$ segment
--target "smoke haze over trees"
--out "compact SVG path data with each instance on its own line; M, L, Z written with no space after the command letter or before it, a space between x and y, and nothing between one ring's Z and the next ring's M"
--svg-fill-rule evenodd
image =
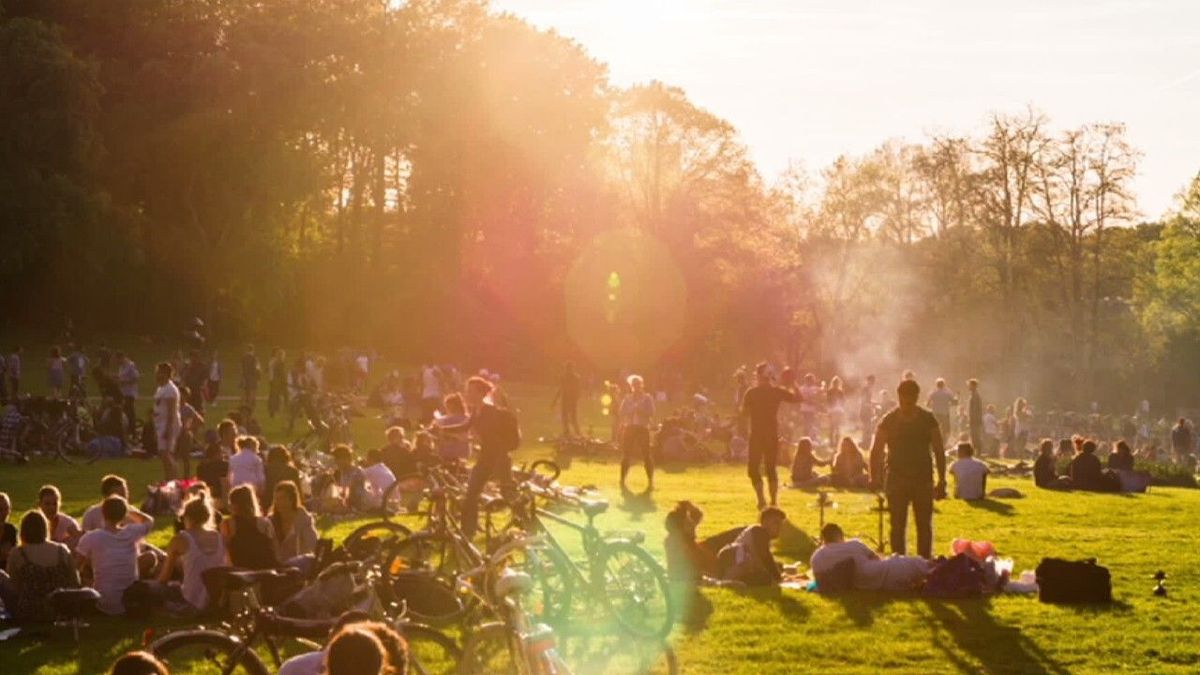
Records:
M1129 190L1140 157L1117 120L1063 129L1034 109L999 112L978 122L974 135L880 141L875 152L761 177L731 125L664 82L617 89L581 45L470 0L277 0L265 3L203 0L0 0L0 307L9 325L55 329L66 315L91 331L172 334L193 314L205 317L219 335L294 344L370 344L387 353L545 370L568 356L598 368L674 368L711 381L726 378L736 363L770 357L825 374L880 374L883 385L908 366L923 380L980 376L995 397L1025 394L1057 406L1082 408L1092 400L1125 407L1144 397L1165 405L1196 405L1200 385L1200 177L1182 176L1178 212L1165 222L1144 223Z

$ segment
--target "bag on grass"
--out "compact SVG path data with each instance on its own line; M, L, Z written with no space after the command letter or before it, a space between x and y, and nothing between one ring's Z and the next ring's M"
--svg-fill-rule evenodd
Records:
M1096 564L1095 559L1072 561L1055 558L1044 558L1036 569L1036 578L1039 590L1039 600L1048 603L1108 603L1112 601L1111 576L1107 568Z
M926 580L923 593L926 597L943 598L962 598L981 596L986 585L986 578L981 564L965 553L960 553L951 558L939 561Z

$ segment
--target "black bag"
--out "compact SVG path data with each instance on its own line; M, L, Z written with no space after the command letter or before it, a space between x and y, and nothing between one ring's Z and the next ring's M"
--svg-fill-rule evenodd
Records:
M1044 558L1036 569L1036 579L1039 586L1039 600L1048 603L1108 603L1112 601L1111 577L1108 568L1096 564L1095 559L1072 561L1054 558Z
M963 553L948 559L940 559L928 576L922 591L923 596L929 597L951 599L982 596L986 583L983 570L979 563Z
M499 415L499 427L501 434L499 442L504 452L511 452L516 450L520 446L521 440L521 435L518 421L515 415L507 409L501 408L496 408Z

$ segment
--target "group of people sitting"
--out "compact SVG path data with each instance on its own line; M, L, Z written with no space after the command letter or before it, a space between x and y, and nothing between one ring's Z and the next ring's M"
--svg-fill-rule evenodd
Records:
M798 441L791 465L791 474L792 486L798 488L811 488L829 486L845 489L859 489L867 487L868 481L867 463L860 449L851 437L843 437L836 453L831 460L821 460L814 455L814 445L810 437L803 437ZM830 474L818 474L815 469L824 466L831 466Z
M1048 489L1093 491L1098 492L1144 492L1150 481L1149 475L1135 470L1136 457L1126 440L1119 440L1108 456L1106 468L1098 454L1098 442L1077 435L1070 439L1061 439L1056 447L1052 439L1042 439L1039 448L1039 454L1034 464L1033 472L1035 484L1039 487Z

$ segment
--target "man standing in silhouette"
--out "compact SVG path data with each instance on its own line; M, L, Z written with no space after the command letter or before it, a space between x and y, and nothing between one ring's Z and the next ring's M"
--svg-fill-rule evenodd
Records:
M871 484L877 489L882 486L887 497L891 526L890 542L893 553L905 555L907 512L911 503L916 522L918 555L930 559L932 552L932 520L933 500L944 498L946 493L946 471L944 447L939 425L932 413L918 405L920 388L915 380L903 380L897 388L898 407L884 416L877 428L870 456ZM935 487L932 476L934 460L936 464L938 480Z
M978 381L973 378L967 381L969 391L968 412L968 424L971 444L978 454L984 454L985 448L983 443L984 425L984 407L978 389Z
M758 509L762 510L768 504L764 498L762 478L759 467L765 464L771 506L777 506L778 480L776 468L779 448L778 411L781 403L798 401L799 397L794 387L792 371L788 369L783 372L782 387L772 384L768 363L759 363L755 370L756 385L748 390L743 398L741 413L749 421L748 474L756 493Z

